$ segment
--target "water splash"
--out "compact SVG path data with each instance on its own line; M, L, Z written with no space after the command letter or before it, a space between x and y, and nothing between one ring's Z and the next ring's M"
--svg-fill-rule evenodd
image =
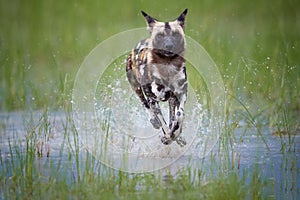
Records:
M163 134L162 130L153 129L146 112L138 98L131 89L124 73L118 65L113 65L113 72L119 74L123 74L120 78L115 78L110 75L102 76L98 82L97 90L95 100L95 104L96 118L92 124L96 126L96 129L89 131L89 135L84 143L89 150L108 162L106 164L116 165L116 160L131 160L131 162L136 164L134 170L140 169L137 164L138 160L145 158L158 161L170 162L175 160L183 155L204 157L215 143L216 136L211 131L212 123L208 110L203 108L202 104L198 100L199 98L191 86L189 89L185 110L185 118L182 135L187 140L187 146L181 147L175 142L167 146L161 143L160 138ZM160 103L161 108L166 121L168 121L168 103Z

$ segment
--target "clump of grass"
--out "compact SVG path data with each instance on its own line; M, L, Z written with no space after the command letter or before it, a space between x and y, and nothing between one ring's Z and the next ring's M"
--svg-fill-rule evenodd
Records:
M52 122L49 117L49 113L45 111L38 120L32 119L27 122L27 130L29 134L25 140L25 144L22 144L18 136L9 142L9 157L1 157L0 195L5 199L22 198L39 199L43 197L64 199L67 198L93 198L100 197L104 199L119 198L124 199L129 198L133 199L174 198L180 198L197 199L201 198L212 199L217 199L222 197L227 197L231 199L244 199L250 192L247 188L252 184L245 181L246 177L240 177L234 173L226 173L223 167L217 168L216 172L207 172L205 167L199 168L198 170L190 167L183 168L174 175L166 169L154 173L132 174L112 169L102 164L91 154L82 150L79 145L78 136L69 113L62 122L64 140L60 147L59 153L50 153L49 157L36 151L39 135L39 127L46 130L53 126ZM221 164L213 153L212 156L207 158L211 166ZM1 149L2 152L7 150Z

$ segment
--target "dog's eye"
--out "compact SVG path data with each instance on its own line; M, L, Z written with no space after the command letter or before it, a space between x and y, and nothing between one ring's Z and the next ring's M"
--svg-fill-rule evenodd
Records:
M162 33L158 33L157 35L157 39L158 38L160 39L164 37L164 34Z
M172 35L174 37L178 37L180 35L179 32L173 32Z

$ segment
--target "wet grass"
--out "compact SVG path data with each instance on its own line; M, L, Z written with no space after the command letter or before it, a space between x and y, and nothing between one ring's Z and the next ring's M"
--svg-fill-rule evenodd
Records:
M283 174L283 178L276 180L276 176L271 179L267 175L265 169L254 161L249 169L240 167L240 161L246 158L239 158L239 152L235 150L236 146L233 143L247 138L243 137L236 139L234 133L235 127L225 127L224 134L218 145L206 158L197 160L197 167L193 167L188 163L175 172L168 168L152 173L142 173L138 174L122 172L105 166L92 155L80 147L78 135L70 115L62 117L61 113L56 115L62 119L54 121L52 114L46 110L41 113L33 113L34 116L40 115L34 119L24 112L25 132L25 137L20 137L18 130L7 140L4 136L1 140L0 175L0 190L2 199L39 199L43 198L56 199L64 199L68 198L75 199L97 198L106 199L179 199L242 199L283 198L281 197L297 198L297 157L286 157L279 169L274 169L274 174ZM63 140L59 143L55 142L51 144L52 133L59 130ZM57 146L55 150L49 152L47 144ZM12 135L2 127L1 132L7 136ZM54 130L53 128L61 125L61 129ZM273 182L280 181L279 187ZM52 131L40 131L49 129ZM288 150L283 153L288 154Z
M274 192L279 188L272 187L272 182L263 177L264 171L258 168L250 172L239 172L240 161L239 154L234 151L235 145L243 143L244 136L254 129L254 134L261 138L267 149L268 145L261 133L263 128L269 128L274 137L280 137L282 154L297 153L295 138L299 134L300 88L300 18L299 14L300 4L296 1L210 1L187 2L183 1L138 1L134 2L118 1L112 5L110 1L87 1L83 2L71 1L56 2L46 1L0 1L0 112L20 110L30 111L35 110L44 110L38 122L24 118L27 129L27 136L22 143L15 132L15 138L10 138L8 151L1 148L0 191L2 199L39 199L46 196L52 199L90 199L95 198L112 199L175 199L233 199L277 197ZM140 10L144 10L158 19L174 19L186 7L190 9L187 18L186 33L205 47L216 63L223 77L226 89L226 122L221 139L215 151L207 159L210 166L202 166L196 171L190 168L183 169L174 178L161 178L165 172L154 174L129 174L113 170L102 165L90 155L79 150L76 131L69 116L63 123L64 144L60 148L56 158L51 158L52 153L47 157L51 121L47 118L49 110L62 110L68 117L74 78L81 63L92 48L113 34L133 28L146 26L144 20L140 14ZM299 170L290 176L289 168L297 169L297 164L282 166L283 174L289 175L281 187L282 191L297 190L297 183L289 183L290 177L299 175ZM242 123L246 124L242 137L237 137L235 133ZM1 122L1 139L6 135L5 122ZM188 80L193 83L198 80Z
M43 136L39 130L57 126L49 117L50 113L44 111L40 116L40 118L35 120L28 118L25 129L26 131L25 138L20 138L18 133L8 140L8 144L8 148L1 148L0 168L1 172L0 181L1 197L4 199L36 199L45 198L54 199L92 199L96 198L107 199L157 199L155 198L164 199L203 199L245 199L246 197L255 199L263 197L264 178L260 176L259 170L251 173L240 176L231 169L230 162L230 150L224 147L222 141L218 150L213 152L206 158L206 162L200 160L199 168L194 168L187 166L180 169L175 174L167 169L152 173L132 174L112 169L102 164L90 154L80 148L78 136L71 117L67 115L62 122L63 131L59 133L64 135L63 140L57 152L49 152L47 145L41 146L41 141L47 142L44 138L51 137L52 132L42 132ZM222 149L222 159L218 152ZM7 141L1 141L5 145ZM227 142L223 143L227 146Z

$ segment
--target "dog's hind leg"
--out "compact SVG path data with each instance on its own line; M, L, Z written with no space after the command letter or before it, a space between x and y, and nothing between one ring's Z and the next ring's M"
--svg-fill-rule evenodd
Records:
M155 118L159 122L163 132L164 132L164 136L166 137L166 141L162 143L167 144L168 144L172 142L171 138L170 131L169 127L168 127L166 122L163 116L160 108L158 102L152 101L150 104L150 109L153 114L154 114Z
M132 89L133 89L140 99L140 100L147 109L150 109L150 107L147 100L146 99L143 93L142 88L139 82L138 81L134 69L135 71L136 67L133 62L132 59L132 54L131 54L127 57L126 68L126 75L128 80L130 84Z

